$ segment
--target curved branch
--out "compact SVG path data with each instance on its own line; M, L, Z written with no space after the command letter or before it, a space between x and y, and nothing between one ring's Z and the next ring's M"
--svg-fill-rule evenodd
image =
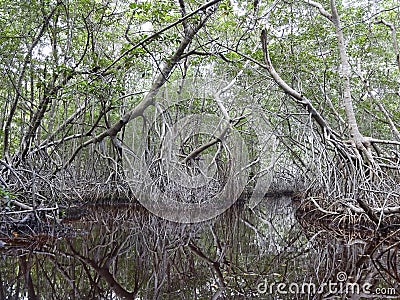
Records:
M283 91L294 99L298 103L304 106L311 115L312 117L322 129L329 135L339 136L330 127L324 118L315 108L312 104L310 100L303 95L298 92L288 85L280 76L275 69L272 63L269 55L267 39L267 34L265 30L262 30L261 35L262 48L264 53L265 67L276 83L280 86Z
M181 23L183 23L188 19L196 14L201 11L206 11L206 9L216 4L222 0L213 0L206 3L198 8L192 12L186 15L175 22L163 28L157 32L144 39L133 46L127 50L123 53L116 59L106 68L101 72L101 75L103 75L109 70L124 57L137 48L143 45L144 45L151 40L157 37L164 32L172 28Z
M397 39L397 32L395 27L394 24L390 23L383 19L379 19L381 20L375 22L375 24L382 24L386 26L390 29L392 38L393 48L395 52L396 56L396 61L398 69L400 70L400 56L399 47Z
M314 1L308 0L304 0L304 2L316 8L320 11L321 15L322 15L331 21L332 21L332 15L328 12L325 9L322 5L323 4Z
M11 125L21 96L20 89L24 75L25 75L27 67L31 60L32 53L33 51L40 41L45 33L49 25L51 19L61 2L57 1L56 5L54 7L51 11L48 16L45 16L44 21L39 31L29 47L24 59L22 68L16 84L15 83L16 94L15 98L11 106L10 111L4 129L4 141L3 154L7 160L9 156L9 140Z
M186 49L200 29L205 25L206 21L211 15L213 10L206 15L205 19L194 28L187 31L186 35L183 37L179 46L173 55L165 61L151 88L142 101L133 109L121 117L121 119L107 130L80 145L75 151L70 158L64 165L63 168L66 168L75 158L78 153L84 148L94 143L101 142L104 138L109 137L116 136L128 122L138 117L143 115L144 111L150 106L154 105L154 100L160 89L164 84L176 65L181 59ZM214 0L209 2L208 2L193 12L185 16L185 18L192 16L199 11L204 10L222 0ZM171 27L175 26L177 22L172 25L168 26L156 34L157 35ZM139 43L141 44L149 39L146 39ZM110 65L106 70L112 66Z

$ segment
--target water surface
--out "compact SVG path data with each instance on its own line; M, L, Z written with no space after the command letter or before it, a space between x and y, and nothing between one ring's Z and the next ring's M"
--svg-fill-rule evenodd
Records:
M3 246L0 264L0 299L215 299L380 299L397 299L400 294L399 260L397 254L399 244L396 231L390 232L384 237L366 235L354 230L333 230L329 223L311 224L296 215L291 198L278 198L268 198L253 210L238 206L233 207L224 214L213 220L196 224L178 224L161 219L148 213L140 207L130 205L89 207L87 215L78 221L67 223L73 230L61 237L49 240L44 237L36 237L35 242L7 244ZM16 236L15 242L22 237Z

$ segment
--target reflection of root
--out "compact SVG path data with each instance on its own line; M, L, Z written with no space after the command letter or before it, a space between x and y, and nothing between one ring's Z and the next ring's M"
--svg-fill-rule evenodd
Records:
M344 204L326 199L314 197L303 200L296 212L296 217L308 240L308 244L316 252L326 249L332 254L331 263L336 270L346 271L348 278L352 278L353 282L370 284L374 286L377 284L376 278L383 278L389 288L397 289L400 280L398 252L400 248L400 216L396 214L388 214L381 217L380 222L391 225L384 227L380 227L364 212L351 210ZM324 209L320 210L322 205ZM379 272L379 276L375 275Z
M356 212L346 207L338 201L332 203L326 207L322 208L318 203L328 203L326 200L315 197L311 197L304 200L299 206L296 211L296 218L305 231L306 235L314 236L316 234L323 232L327 233L326 238L333 237L341 240L345 239L350 243L355 240L361 240L363 241L370 240L378 235L384 237L390 235L390 242L396 241L400 241L400 235L398 232L394 235L391 233L400 227L400 215L392 214L381 217L381 224L390 224L383 226L379 226L373 221L369 217L366 213L360 211Z
M70 229L44 217L43 218L39 217L34 212L29 213L19 220L11 219L9 218L1 220L0 225L0 233L1 231L0 239L3 243L3 246L13 246L29 248L35 248L45 244L49 241L68 236L74 235Z

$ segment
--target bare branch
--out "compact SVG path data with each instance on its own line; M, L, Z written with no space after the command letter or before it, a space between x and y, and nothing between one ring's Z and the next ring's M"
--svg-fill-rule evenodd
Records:
M400 133L397 128L397 127L392 118L386 109L381 102L378 101L378 106L379 108L385 116L387 120L389 123L390 127L392 131L392 132L398 141L400 141Z
M189 31L182 39L180 44L176 51L171 58L167 59L163 65L151 88L144 98L135 108L128 112L115 124L110 128L102 133L80 145L75 151L70 158L64 165L63 168L67 167L75 158L80 151L91 144L99 142L109 136L114 136L130 121L138 117L143 115L144 111L150 106L154 105L154 100L159 90L164 84L171 73L173 69L180 60L182 56L196 34L205 24L205 20ZM214 0L207 3L194 11L196 12L203 10L219 2L221 0ZM156 33L158 34L172 27L171 25ZM191 16L195 13L192 12L185 17ZM207 19L212 13L211 11L206 18Z
M322 15L331 21L332 21L332 15L327 11L325 9L321 3L310 0L304 0L304 2L316 8L320 11L321 15Z
M61 2L57 2L57 3L51 11L48 16L45 16L44 21L39 31L30 45L26 55L25 54L23 65L15 87L15 91L16 95L11 107L4 129L4 144L3 153L7 160L8 156L9 146L9 137L11 126L12 121L17 108L18 103L21 96L20 89L22 82L24 76L28 65L31 59L32 53L33 51L40 41L45 33L51 19Z
M164 32L168 30L185 21L196 14L201 11L205 11L208 8L216 4L222 0L213 0L206 3L198 8L192 12L186 15L175 22L163 28L157 32L144 39L133 46L127 50L123 53L116 59L106 68L100 74L104 74L109 70L123 58L131 52L137 48L141 46L146 44L148 42L157 37Z
M391 30L391 34L393 46L396 56L396 62L399 69L400 71L400 56L399 47L397 39L397 32L395 27L394 24L390 23L383 19L381 19L374 22L377 24L382 24L386 26Z
M282 89L286 93L294 99L298 103L306 107L307 110L320 127L330 135L332 134L338 136L330 127L322 115L315 109L310 100L289 86L280 76L275 69L272 63L269 55L267 38L267 34L265 30L262 30L261 36L261 40L264 54L265 66L267 70L274 80Z

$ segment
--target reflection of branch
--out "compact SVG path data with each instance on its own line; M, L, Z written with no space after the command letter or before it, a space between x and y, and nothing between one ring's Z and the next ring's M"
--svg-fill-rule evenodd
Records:
M27 257L26 255L19 257L19 261L20 271L24 277L25 281L28 291L28 298L34 300L38 299L34 287L31 274L32 263L31 262L30 255L28 256L29 260L27 262Z
M60 273L66 281L67 281L71 288L74 292L74 294L78 296L79 299L82 299L82 297L79 290L76 285L73 278L72 278L64 268L54 256L46 253L47 257L47 259L50 259L54 265L54 266ZM91 277L89 276L88 276L90 281ZM51 282L50 278L49 281ZM44 270L43 270L44 272L46 271Z
M119 297L123 299L134 299L137 295L139 287L138 285L135 285L134 291L130 292L125 289L116 281L114 277L110 272L108 267L101 266L93 260L83 256L77 252L68 240L69 247L75 256L83 263L88 265L92 267L100 277L106 281L109 286L115 293ZM106 266L110 265L107 261Z
M189 242L188 246L193 253L206 262L210 265L216 274L218 279L217 281L220 288L224 288L227 286L226 285L224 281L223 275L220 269L220 264L218 261L214 261L208 257L202 252L200 248L191 241L192 242Z

